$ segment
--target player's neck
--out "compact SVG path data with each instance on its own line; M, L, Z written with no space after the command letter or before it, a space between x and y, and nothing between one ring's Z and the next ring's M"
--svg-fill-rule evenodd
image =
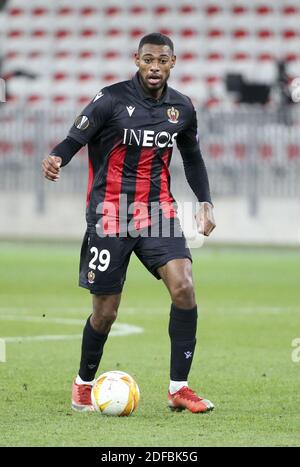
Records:
M144 92L154 99L158 101L160 100L164 92L165 88L165 86L161 89L157 90L153 90L152 92L145 86L142 80L139 76L139 81L142 88Z

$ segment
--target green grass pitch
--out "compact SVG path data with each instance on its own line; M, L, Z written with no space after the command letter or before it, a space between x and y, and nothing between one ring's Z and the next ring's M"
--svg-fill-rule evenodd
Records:
M198 344L190 377L190 386L215 403L216 410L210 414L173 413L167 408L166 399L169 376L169 339L167 330L170 301L162 283L153 278L133 256L130 264L117 323L142 327L143 333L124 336L111 336L107 343L99 372L116 369L128 372L137 379L141 392L140 408L129 418L110 418L95 413L77 414L70 409L70 386L78 368L80 352L80 338L67 340L7 342L7 363L0 363L0 446L7 446L217 446L300 446L300 363L292 362L292 340L300 336L300 252L295 250L205 247L193 253L194 260L193 269L199 308L198 333ZM90 294L77 286L79 245L1 243L0 248L0 337L82 334L82 323L90 312ZM65 323L53 319L67 319Z

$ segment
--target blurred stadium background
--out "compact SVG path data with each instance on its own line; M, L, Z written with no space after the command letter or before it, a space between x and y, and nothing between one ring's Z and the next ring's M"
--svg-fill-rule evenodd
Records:
M87 153L83 149L65 170L58 184L46 183L41 176L41 160L55 144L64 138L76 115L103 86L128 78L136 72L132 56L142 35L154 31L160 31L171 36L174 42L178 61L170 80L171 85L192 98L197 109L202 150L208 167L218 227L210 242L263 243L300 245L300 131L299 89L293 89L294 79L300 76L300 5L298 0L225 0L161 0L141 1L91 0L57 1L27 0L2 0L0 15L0 75L6 84L6 102L0 103L0 204L1 214L0 237L81 238L84 227L84 194L87 184ZM188 199L192 196L184 180L180 156L175 152L172 164L173 179L172 190L178 199Z
M0 75L7 86L0 98L0 123L0 336L6 346L7 362L0 364L0 446L265 446L299 446L299 404L300 202L300 87L297 79L300 75L300 0L0 0ZM165 407L169 360L168 315L170 300L160 281L156 281L133 256L116 326L139 326L144 333L109 339L100 370L122 369L137 379L142 394L140 410L128 419L109 419L73 413L70 408L70 386L78 367L81 331L91 307L89 294L76 286L80 243L85 227L85 196L88 174L87 154L84 148L64 170L58 183L51 183L42 178L41 162L50 149L63 138L82 108L104 86L130 77L136 71L132 56L142 35L155 31L169 34L174 41L178 61L169 84L191 97L197 110L202 151L207 165L214 202L217 227L205 247L193 252L193 274L199 306L198 347L191 376L191 386L215 402L217 408L211 416L195 417L188 413L173 414ZM172 165L172 190L178 201L191 199L192 194L184 179L181 157L175 150Z

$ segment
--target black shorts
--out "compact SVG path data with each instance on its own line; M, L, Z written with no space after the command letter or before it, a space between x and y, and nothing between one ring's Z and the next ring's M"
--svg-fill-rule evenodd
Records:
M168 237L141 237L134 238L130 237L113 237L107 236L103 237L99 237L96 232L90 232L86 231L81 248L79 285L90 290L91 294L103 295L121 293L126 277L126 273L132 251L134 252L147 269L158 279L160 279L157 269L173 259L188 258L192 260L190 251L186 244L186 240L183 234L179 238L178 236Z

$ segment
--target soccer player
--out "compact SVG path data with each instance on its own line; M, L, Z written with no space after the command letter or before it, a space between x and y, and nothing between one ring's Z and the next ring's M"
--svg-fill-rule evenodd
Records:
M87 227L81 249L79 285L91 290L93 310L83 330L80 367L72 388L72 409L79 411L93 410L91 402L91 389L111 327L116 318L130 256L133 251L149 271L158 279L162 279L168 290L172 301L170 314L169 333L171 343L170 380L168 395L168 404L172 410L187 409L193 413L206 412L215 408L212 403L196 394L187 384L196 343L197 311L192 276L191 255L180 227L170 189L169 167L173 146L176 142L182 157L187 181L200 203L200 209L196 216L199 231L208 236L215 227L207 173L198 144L196 113L190 99L167 85L167 81L176 61L173 43L168 37L159 33L153 33L141 38L135 60L138 70L133 79L106 87L99 92L76 119L66 139L56 146L42 164L44 176L53 182L59 179L61 170L82 146L88 144L89 160L89 176L86 213ZM169 235L164 235L166 220L172 228ZM154 235L149 231L155 224L159 228Z

